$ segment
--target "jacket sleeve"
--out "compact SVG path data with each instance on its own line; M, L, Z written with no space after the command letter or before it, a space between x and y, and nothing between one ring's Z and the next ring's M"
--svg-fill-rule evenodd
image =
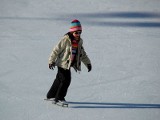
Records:
M60 40L58 44L54 47L49 57L49 64L51 64L55 62L56 62L56 60L58 56L63 50L65 46L65 38L64 38Z
M82 62L85 64L86 68L88 64L91 64L91 62L88 56L85 51L83 45L81 48L82 52L81 57Z

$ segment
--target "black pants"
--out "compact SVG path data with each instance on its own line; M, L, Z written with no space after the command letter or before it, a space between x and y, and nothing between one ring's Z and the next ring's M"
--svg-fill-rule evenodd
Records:
M69 70L65 70L62 68L58 67L58 72L56 76L56 78L53 83L50 89L47 94L47 98L55 98L57 100L65 100L65 97L67 93L67 91L71 81L71 72L69 68Z

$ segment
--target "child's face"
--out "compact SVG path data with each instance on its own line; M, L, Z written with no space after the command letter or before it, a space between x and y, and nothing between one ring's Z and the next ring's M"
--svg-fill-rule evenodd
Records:
M83 31L77 31L73 32L73 35L76 40L79 40L80 36L82 32Z

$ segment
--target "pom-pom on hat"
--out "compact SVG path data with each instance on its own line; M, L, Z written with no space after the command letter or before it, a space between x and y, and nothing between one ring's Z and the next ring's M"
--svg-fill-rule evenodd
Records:
M69 30L70 32L74 32L80 30L82 31L82 29L80 21L76 19L75 19L71 22L71 26Z

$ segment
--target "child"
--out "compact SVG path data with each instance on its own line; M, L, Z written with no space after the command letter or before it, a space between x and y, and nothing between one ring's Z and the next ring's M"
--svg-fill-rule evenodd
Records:
M49 58L49 68L53 70L56 65L58 68L58 72L54 81L47 95L47 99L54 99L55 102L60 102L58 101L65 102L65 97L67 93L67 90L70 84L71 80L71 73L70 69L72 66L75 70L76 71L81 71L81 63L82 61L87 68L88 68L88 72L90 72L92 68L90 60L87 55L84 49L83 45L83 41L80 36L82 32L82 30L81 23L77 20L76 19L71 22L71 26L68 33L66 33L56 46L53 49L51 54Z

